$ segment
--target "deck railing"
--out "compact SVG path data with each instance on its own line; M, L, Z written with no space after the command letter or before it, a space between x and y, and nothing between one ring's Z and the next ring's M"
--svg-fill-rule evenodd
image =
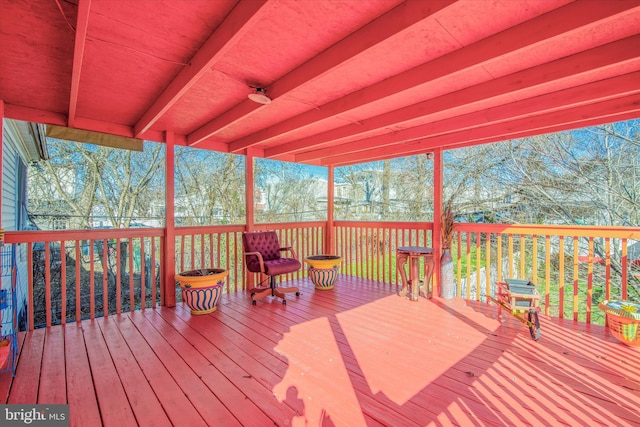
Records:
M535 283L542 296L544 314L590 323L603 323L599 311L593 309L601 299L638 299L640 268L640 228L544 226L518 226L487 224L457 224L452 250L458 294L462 298L486 301L486 295L494 293L495 281L508 277L528 279ZM164 304L164 229L134 228L81 231L60 231L6 232L6 242L18 244L18 263L26 273L28 310L25 322L32 328L109 315ZM395 251L398 246L432 246L432 223L412 223L335 221L333 253L342 256L341 273L376 281L383 286L397 286L400 280L395 266ZM176 272L209 267L229 269L226 292L241 290L260 280L257 276L247 277L243 267L241 234L245 229L245 225L182 227L176 229ZM258 230L276 230L282 244L292 246L300 259L325 252L326 221L302 223L263 224L253 227ZM287 275L283 281L306 276L306 266L297 272Z
M556 317L567 318L582 322L602 324L604 320L601 312L596 309L598 303L605 299L638 299L640 295L640 265L637 261L640 257L640 227L604 227L482 224L457 224L453 251L457 266L458 295L466 299L485 300L485 295L494 293L495 281L509 277L530 280L535 284L542 295L542 308L545 314Z
M142 309L164 304L164 260L165 230L157 228L132 228L122 229L6 232L6 242L17 245L19 271L26 275L20 279L25 283L22 300L27 304L21 320L22 326L30 329ZM246 229L244 225L226 226L179 227L175 229L176 272L209 267L228 269L229 275L226 284L226 292L245 289L247 285L242 259L241 233ZM326 222L288 224L261 224L253 227L258 230L276 230L282 244L291 245L302 260L308 255L321 253L326 229ZM306 273L304 269L281 278L285 280L301 277Z
M227 281L227 292L246 289L247 285L251 283L257 283L260 279L257 274L251 278L253 282L248 281L244 267L242 249L242 232L246 231L244 225L226 226L182 227L176 229L176 272L209 267L223 268L229 270L229 277ZM326 229L326 222L306 222L304 223L280 223L260 224L254 225L254 230L275 230L282 246L292 246L301 263L306 256L322 253ZM302 277L306 271L302 269L297 272L285 275L281 280L289 280Z
M162 304L164 300L164 293L161 285L164 237L164 229L134 228L130 229L109 229L91 230L6 232L6 242L17 245L17 264L19 274L26 274L19 279L25 286L26 295L20 301L26 301L27 307L21 319L23 326L28 324L29 329L114 314Z
M368 222L338 221L334 223L335 229L336 254L342 256L341 273L391 284L398 284L400 280L399 275L396 269L395 258L396 248L403 246L422 246L431 247L433 223L403 222Z

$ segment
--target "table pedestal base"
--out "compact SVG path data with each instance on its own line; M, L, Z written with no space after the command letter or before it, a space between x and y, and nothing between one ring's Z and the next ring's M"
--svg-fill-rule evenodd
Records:
M433 251L431 248L419 247L397 247L396 265L402 279L402 287L398 295L408 297L413 301L417 301L420 293L421 286L426 298L432 298L431 279L434 267ZM424 265L424 278L420 281L419 274L419 263L422 258ZM404 266L409 262L409 277L408 279Z

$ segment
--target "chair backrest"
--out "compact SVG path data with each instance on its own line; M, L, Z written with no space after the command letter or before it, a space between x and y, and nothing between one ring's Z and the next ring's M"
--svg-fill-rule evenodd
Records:
M244 232L242 236L244 252L259 252L262 256L264 261L270 261L282 258L281 257L279 249L281 248L276 231L263 231L261 232ZM245 261L250 272L251 271L259 271L258 258L250 255L246 257Z

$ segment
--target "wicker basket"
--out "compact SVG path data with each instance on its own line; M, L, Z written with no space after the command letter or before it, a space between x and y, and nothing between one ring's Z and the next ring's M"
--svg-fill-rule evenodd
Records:
M633 347L640 347L640 335L639 331L640 319L640 311L636 312L631 312L621 309L622 305L629 306L636 306L640 307L640 305L634 303L615 301L609 302L605 301L597 306L606 313L607 324L609 329L614 336L623 343Z

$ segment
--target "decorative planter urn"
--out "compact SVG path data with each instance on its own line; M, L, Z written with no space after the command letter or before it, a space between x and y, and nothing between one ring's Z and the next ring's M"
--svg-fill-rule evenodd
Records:
M441 269L441 293L443 298L447 299L451 299L456 297L456 285L454 281L453 266L452 258L450 252L450 248L445 248L442 256L440 261Z
M315 289L322 290L328 290L333 288L339 273L338 271L341 261L341 256L333 255L317 255L305 257L305 261L308 265L308 275L315 287Z
M181 287L183 300L191 310L191 314L197 315L213 313L217 308L217 305L222 295L225 279L228 275L228 271L224 269L197 269L179 273L175 275L175 279Z

